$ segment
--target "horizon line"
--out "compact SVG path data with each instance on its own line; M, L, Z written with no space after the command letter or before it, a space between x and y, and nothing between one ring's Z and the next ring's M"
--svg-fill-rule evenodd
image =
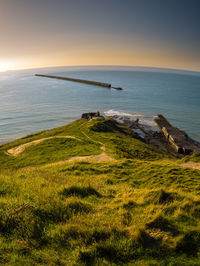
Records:
M23 71L29 70L42 69L55 68L72 67L125 67L129 68L133 67L138 68L155 69L167 70L178 71L182 71L191 72L195 73L200 74L200 70L194 70L182 68L173 68L165 67L147 66L129 65L93 65L86 65L80 64L82 65L60 65L39 67L32 67L24 68L12 69L8 70L0 71L0 73L12 72Z

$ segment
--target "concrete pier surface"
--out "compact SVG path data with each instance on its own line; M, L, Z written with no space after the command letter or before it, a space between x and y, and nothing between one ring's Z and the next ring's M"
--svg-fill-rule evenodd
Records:
M51 78L64 80L69 81L83 83L91 85L100 86L104 87L111 88L111 84L107 83L99 82L95 81L85 80L73 78L64 77L51 75L35 74L35 76L42 77ZM118 87L117 89L119 89Z
M177 152L183 154L187 155L189 154L196 153L200 152L200 144L189 138L187 134L183 131L171 125L163 115L158 115L154 120L166 139Z

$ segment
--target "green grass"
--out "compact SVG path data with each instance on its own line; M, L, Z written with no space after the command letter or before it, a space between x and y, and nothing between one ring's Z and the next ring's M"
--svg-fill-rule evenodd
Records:
M190 162L188 161L193 162L200 162L200 153L197 153L190 156L186 156L185 159L184 157L182 161L185 162Z
M106 144L107 150L112 154L118 159L124 158L131 159L149 160L150 161L169 157L168 154L164 154L159 150L157 150L154 146L146 144L140 140L136 138L135 134L129 129L119 124L114 124L108 119L104 121L103 119L97 119L91 123L93 124L88 123L85 128L85 132L95 139L100 141Z
M74 122L66 126L32 135L0 147L0 264L5 265L199 265L200 257L200 171L181 167L179 163L183 160L175 156L162 153L155 148L140 141L127 129L108 120L99 119L88 122L83 119ZM111 162L103 163L77 162L65 162L57 164L48 164L68 159L73 156L79 156L97 154L101 153L99 141L105 144L107 152L117 159ZM50 139L28 148L18 157L13 157L5 154L7 149L37 139L58 135L62 136L67 135L78 137L82 142L72 139ZM84 132L96 142L87 138L83 133Z
M93 142L85 137L80 131L78 126L86 121L77 121L77 124L73 123L68 126L63 127L49 131L36 134L2 146L0 148L0 160L2 168L17 168L30 166L34 166L47 163L51 163L59 161L66 160L74 156L82 156L99 154L101 152L99 144ZM68 135L79 138L78 140L74 139L66 138L54 138L45 140L39 144L30 146L26 148L24 152L15 157L9 155L5 153L10 148L42 138L64 136ZM77 134L74 128L75 127L77 130Z

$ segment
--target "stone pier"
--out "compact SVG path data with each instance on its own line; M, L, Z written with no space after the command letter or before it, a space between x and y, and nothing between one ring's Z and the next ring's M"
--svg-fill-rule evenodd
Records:
M154 120L166 139L177 152L183 154L187 155L189 154L196 153L200 152L200 145L196 142L190 139L186 133L186 132L183 131L171 125L163 115L158 115Z
M35 76L42 77L57 79L59 79L69 81L83 83L91 85L101 86L104 87L111 88L111 84L107 83L100 82L87 80L78 79L65 77L57 76L49 75L35 74Z

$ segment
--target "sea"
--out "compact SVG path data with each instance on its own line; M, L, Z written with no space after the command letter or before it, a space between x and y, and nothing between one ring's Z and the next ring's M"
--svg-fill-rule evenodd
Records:
M16 139L39 131L53 128L65 125L76 119L80 118L82 113L99 111L103 116L128 116L133 119L139 118L142 122L152 125L154 116L158 114L163 114L169 121L173 125L187 132L190 137L200 142L200 72L153 68L109 66L84 66L79 67L60 67L1 72L0 75L0 145ZM124 90L118 90L74 82L34 76L36 73L53 75L111 83L115 87L120 87Z

